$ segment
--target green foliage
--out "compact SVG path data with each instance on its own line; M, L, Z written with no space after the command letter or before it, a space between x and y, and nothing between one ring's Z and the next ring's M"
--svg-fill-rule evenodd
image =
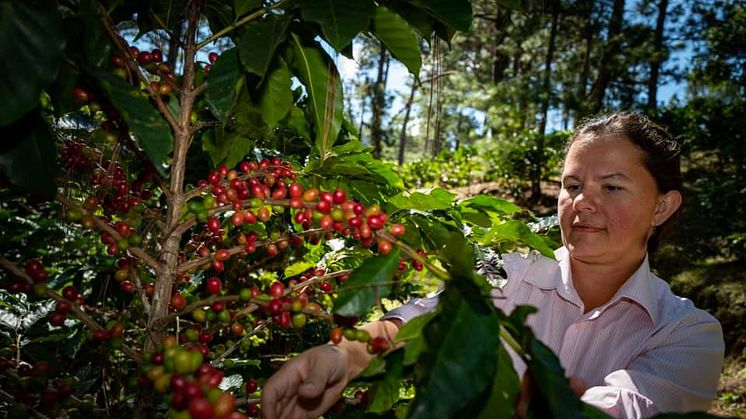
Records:
M0 98L3 104L3 111L0 115L0 126L6 126L18 119L38 105L38 101L42 92L56 77L66 39L62 31L61 19L57 12L55 3L50 1L20 2L0 1L0 54L4 57L12 57L12 59L4 59L0 67L3 77L0 83Z

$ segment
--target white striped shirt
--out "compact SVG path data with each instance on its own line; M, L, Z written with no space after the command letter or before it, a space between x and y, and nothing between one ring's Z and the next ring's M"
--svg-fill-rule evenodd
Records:
M565 248L555 251L557 262L533 252L527 258L513 253L504 257L508 281L502 289L495 289L494 305L509 314L518 305L529 304L540 309L526 320L536 336L557 354L568 376L581 377L589 386L581 400L620 418L642 418L665 412L705 411L714 398L723 361L724 347L721 326L715 318L694 306L690 300L675 296L666 283L651 272L647 257L636 271L622 286L609 302L584 314L583 304L573 286L569 257ZM398 318L404 321L434 309L438 298L416 299L404 306L387 314L385 318ZM514 356L514 365L520 377L526 367Z

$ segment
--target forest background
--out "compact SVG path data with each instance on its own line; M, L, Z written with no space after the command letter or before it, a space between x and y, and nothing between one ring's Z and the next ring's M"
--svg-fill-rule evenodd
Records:
M541 1L527 2L521 12L498 6L494 1L474 0L471 32L457 35L450 44L433 42L417 83L376 39L358 38L355 45L355 65L341 58L347 70L346 117L355 122L362 141L372 147L375 155L398 165L408 187L444 187L465 196L485 192L512 199L541 217L554 215L562 151L573 127L585 117L604 111L630 110L644 113L665 126L681 141L685 178L685 204L676 224L652 260L658 274L670 282L673 290L718 317L724 328L728 358L715 412L746 416L746 194L746 147L743 129L746 91L746 9L741 1L616 0Z

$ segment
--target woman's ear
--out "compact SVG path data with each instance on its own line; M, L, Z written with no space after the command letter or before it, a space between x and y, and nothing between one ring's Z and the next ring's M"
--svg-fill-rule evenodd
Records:
M655 214L653 219L655 226L659 226L669 219L678 209L682 202L682 196L680 192L676 190L671 190L659 196Z

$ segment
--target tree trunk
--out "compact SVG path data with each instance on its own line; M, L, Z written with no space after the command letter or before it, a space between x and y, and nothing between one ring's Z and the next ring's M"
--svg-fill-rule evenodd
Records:
M616 71L614 64L619 53L620 40L619 37L623 25L625 0L614 0L612 15L609 23L607 41L606 47L602 49L601 59L599 69L599 73L590 94L591 98L590 109L590 113L598 113L602 108L607 88L613 79Z
M531 200L534 204L539 202L541 194L540 184L544 165L544 138L546 130L551 92L551 68L554 53L559 22L560 6L559 1L552 6L550 34L549 42L545 58L542 91L542 99L540 111L540 118L536 149L536 159L533 163L531 185Z
M594 5L594 0L583 0L582 7L583 15L585 19L585 23L583 31L584 47L582 69L578 81L576 94L577 106L574 117L574 123L576 126L583 116L583 110L587 109L586 103L587 99L587 84L590 72L590 61L594 34L592 17Z
M412 86L410 92L409 98L405 107L405 112L399 139L398 164L401 167L404 163L405 153L407 138L407 128L414 99L414 96L417 88L417 84L416 80L412 80Z
M663 59L664 52L663 47L664 28L668 4L668 0L660 0L658 6L658 14L654 38L654 52L650 62L650 76L648 82L648 96L647 107L649 111L654 112L657 108L657 89L660 69Z
M373 149L372 155L376 158L380 158L382 149L382 145L384 133L383 128L383 119L384 109L386 105L385 91L388 68L388 54L385 47L382 42L379 42L380 46L380 53L379 57L377 78L373 88L371 130L371 142Z
M494 41L491 45L492 64L491 79L493 84L497 84L504 79L504 74L510 63L510 57L507 55L501 52L499 48L505 39L507 34L507 29L511 16L511 11L498 5L496 18L494 21Z

